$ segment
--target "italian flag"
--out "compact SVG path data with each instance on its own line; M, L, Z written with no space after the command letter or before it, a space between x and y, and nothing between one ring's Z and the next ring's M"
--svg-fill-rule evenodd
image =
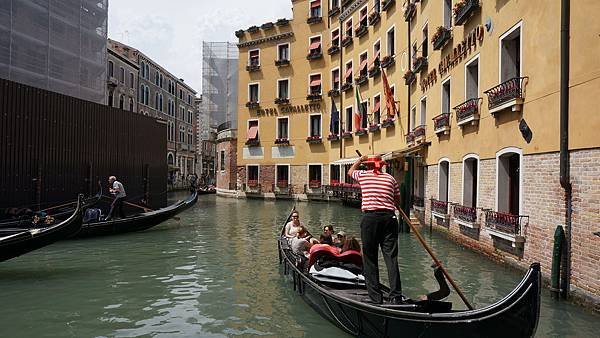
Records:
M361 129L362 129L362 123L361 125L362 119L362 110L361 112L362 106L362 99L357 85L355 88L355 90L356 104L357 108L355 111L354 118L355 130L357 131Z

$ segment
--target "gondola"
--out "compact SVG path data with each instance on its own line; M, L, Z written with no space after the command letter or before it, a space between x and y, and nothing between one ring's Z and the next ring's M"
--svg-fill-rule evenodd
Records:
M197 190L197 191L199 195L210 194L214 194L216 193L216 189L214 187L210 186L206 187L199 187Z
M76 235L80 230L82 226L82 197L79 197L76 208L70 216L62 222L44 227L31 229L5 228L0 231L0 261L4 261L24 254L51 244L57 241Z
M308 304L324 317L349 334L361 337L390 337L394 336L417 337L533 337L536 331L540 310L541 273L539 263L532 264L522 280L509 294L496 303L475 310L452 310L450 302L430 301L409 301L400 305L374 305L362 302L367 296L366 287L357 281L341 283L335 279L325 279L307 271L306 260L293 253L283 235L284 226L278 240L280 262L284 275L291 275L294 288Z
M111 235L145 230L155 226L173 217L184 210L192 206L196 203L198 196L197 192L193 192L187 199L179 201L169 206L154 211L146 212L130 216L120 219L113 219L106 221L96 221L84 222L81 231L77 234L76 238Z

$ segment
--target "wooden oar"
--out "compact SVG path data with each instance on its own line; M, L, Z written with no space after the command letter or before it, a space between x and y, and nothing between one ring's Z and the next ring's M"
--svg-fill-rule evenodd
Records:
M76 203L77 203L77 201L73 201L73 202L66 203L61 205L51 207L44 209L43 209L40 211L46 212L46 211L60 208L72 205Z
M128 205L134 207L136 207L144 210L144 212L151 212L155 210L146 207L129 202L125 201L122 202L126 205ZM174 220L180 221L180 218L177 216L173 216L170 218L176 219ZM101 196L110 199L110 197L103 195Z

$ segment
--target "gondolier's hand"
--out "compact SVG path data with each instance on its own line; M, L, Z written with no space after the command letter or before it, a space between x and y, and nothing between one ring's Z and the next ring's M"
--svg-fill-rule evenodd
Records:
M360 162L363 162L368 161L369 157L366 155L362 155L360 158Z

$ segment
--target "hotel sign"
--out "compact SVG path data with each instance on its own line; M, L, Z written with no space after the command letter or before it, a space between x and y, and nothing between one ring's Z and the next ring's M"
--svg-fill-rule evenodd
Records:
M316 112L321 110L321 103L309 103L311 104L297 105L283 105L278 108L262 108L257 110L257 115L275 115L295 113L299 113Z

